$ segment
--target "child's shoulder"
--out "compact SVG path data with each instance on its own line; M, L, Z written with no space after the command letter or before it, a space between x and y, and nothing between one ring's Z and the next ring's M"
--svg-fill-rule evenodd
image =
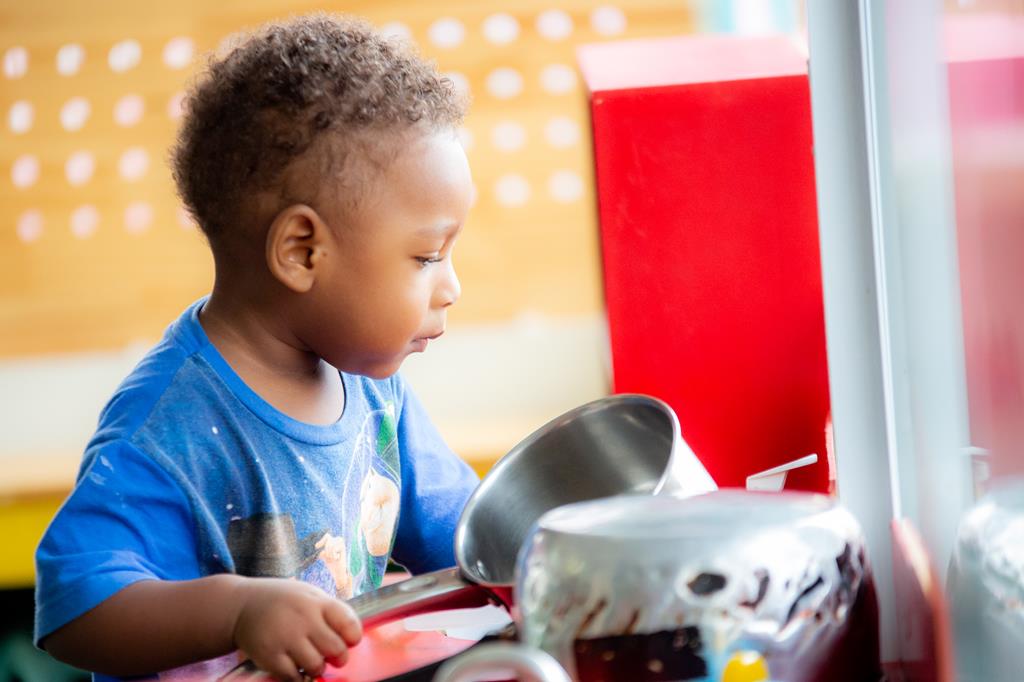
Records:
M201 345L190 326L197 323L197 311L200 301L191 306L174 322L167 328L162 339L148 351L120 383L100 414L97 436L105 440L116 438L130 440L135 431L144 425L154 409L180 381L182 369L187 367L191 358L199 353Z

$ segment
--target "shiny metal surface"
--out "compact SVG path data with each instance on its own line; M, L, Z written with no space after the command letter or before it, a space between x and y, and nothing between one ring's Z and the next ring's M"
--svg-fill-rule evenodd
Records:
M726 490L683 499L666 496L627 496L564 506L543 516L520 554L516 592L520 641L551 653L576 680L580 641L590 650L601 646L603 655L622 657L626 647L644 641L643 635L679 642L678 650L667 649L653 665L666 669L684 657L706 667L706 675L684 679L720 680L729 658L743 651L757 653L770 663L771 678L797 682L877 679L877 608L864 554L864 540L855 519L828 497L799 493L762 493Z
M544 513L566 504L630 493L667 493L685 495L704 493L717 487L683 439L676 416L666 403L645 395L623 394L600 399L575 409L546 424L516 446L494 466L468 501L456 532L456 556L466 577L481 585L509 585L515 580L515 557L533 525Z
M1008 477L997 481L989 492L965 516L960 525L948 572L946 585L956 651L956 676L962 682L980 682L1021 679L1024 671L1024 479Z
M476 682L481 679L496 679L493 675L505 675L507 670L513 672L517 679L527 682L570 682L568 675L555 659L548 654L536 648L508 643L490 643L474 647L467 652L441 665L432 682Z
M496 601L492 593L463 579L456 567L421 575L401 581L355 597L348 601L366 629L378 625L435 610L478 607Z

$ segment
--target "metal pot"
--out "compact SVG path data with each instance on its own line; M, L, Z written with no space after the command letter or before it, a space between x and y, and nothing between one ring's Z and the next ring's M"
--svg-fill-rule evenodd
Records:
M574 679L685 680L761 679L755 676L731 677L741 667L761 666L765 677L789 681L879 679L876 602L859 528L853 517L828 497L798 493L757 493L730 489L689 498L627 496L565 506L542 516L519 557L516 593L520 641L552 654Z
M455 550L458 568L434 572L355 597L350 602L367 627L419 613L486 603L490 599L511 606L517 553L537 520L546 512L566 504L629 493L688 495L715 490L715 483L682 438L675 412L665 403L650 396L625 394L598 399L556 418L519 443L494 466L468 500L456 529Z

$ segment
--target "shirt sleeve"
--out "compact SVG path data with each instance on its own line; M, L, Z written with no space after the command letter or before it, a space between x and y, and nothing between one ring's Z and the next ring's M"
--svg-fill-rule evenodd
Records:
M457 523L468 498L480 480L468 465L448 448L415 395L399 378L395 378L401 400L397 423L397 434L401 460L402 495L396 541L392 558L415 574L455 566L454 537Z
M36 552L36 614L34 638L37 647L45 636L88 611L128 585L146 579L188 579L200 576L196 545L196 535L190 505L181 488L164 469L124 440L106 442L87 452L76 486L47 529Z

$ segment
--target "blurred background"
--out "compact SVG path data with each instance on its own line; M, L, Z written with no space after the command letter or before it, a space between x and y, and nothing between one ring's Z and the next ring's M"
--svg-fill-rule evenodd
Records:
M402 369L453 448L482 473L523 436L563 411L612 391L641 390L694 405L701 395L718 432L680 416L697 452L722 485L742 485L742 476L815 450L822 461L794 487L838 493L864 523L876 564L887 576L892 562L891 521L910 521L941 586L962 520L1001 480L1012 481L1024 468L1024 201L1024 0L987 0L822 2L797 0L585 0L313 2L281 0L147 2L48 0L29 3L0 0L0 264L0 681L70 679L76 675L31 650L33 547L74 480L78 460L104 403L118 383L184 307L210 290L213 261L175 195L167 163L188 81L231 35L268 20L313 10L353 12L412 42L472 98L461 134L480 194L454 256L464 291L443 341ZM732 167L736 186L720 188L739 209L750 195L735 188L775 182L783 204L790 185L800 211L778 210L770 224L810 226L812 259L772 261L773 277L812 273L813 311L765 308L787 330L809 318L810 347L782 340L794 357L820 358L820 371L783 363L770 372L760 356L746 357L745 375L772 374L761 387L779 397L774 403L729 373L698 380L687 374L702 358L674 361L679 339L708 344L707 369L736 362L712 356L716 344L643 321L686 318L685 292L637 285L607 264L649 257L614 240L623 215L608 212L622 190L630 213L658 200L660 213L699 228L719 229L715 216L670 200L696 172L616 179L595 157L603 146L639 133L626 118L599 126L591 91L667 86L643 81L598 85L604 75L581 71L580 47L711 35L779 38L799 78L799 107L782 113L809 137L813 109L813 158L802 137L792 144L797 173L775 156ZM672 108L652 119L676 130L667 140L731 133L726 124L688 119ZM897 659L895 594L883 585L883 655ZM728 343L769 347L775 331L739 322ZM708 303L691 324L713 326L720 290L699 291ZM723 444L721 433L739 422L753 425L744 442ZM659 377L630 371L641 354L664 369ZM698 257L692 264L735 278L723 261ZM722 174L701 158L700 193ZM786 394L804 373L821 387ZM787 441L792 418L810 435ZM696 158L679 153L665 167L685 167ZM770 453L745 460L744 446ZM766 245L783 234L761 230ZM1024 596L1020 579L1008 599ZM642 281L664 281L645 270ZM764 118L766 109L737 120Z

